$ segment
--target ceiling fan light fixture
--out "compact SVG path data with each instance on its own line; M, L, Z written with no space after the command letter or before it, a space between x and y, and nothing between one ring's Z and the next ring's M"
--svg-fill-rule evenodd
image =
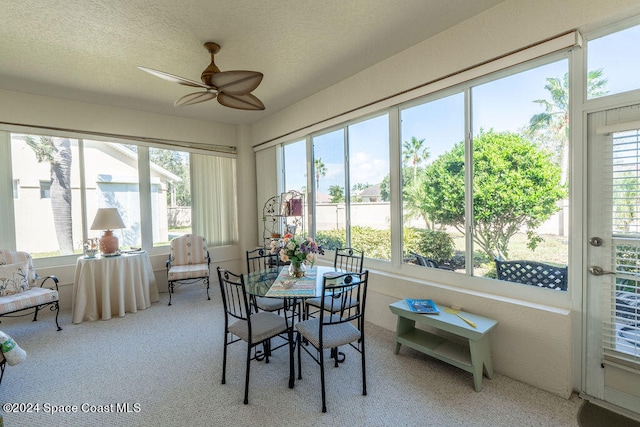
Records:
M210 100L216 98L219 92L212 90L208 90L205 92L197 92L189 94L182 97L175 101L174 106L183 106L190 105Z
M244 95L249 93L259 86L264 74L258 72L238 70L236 71L219 72L211 77L212 85L222 92L233 95Z
M218 102L226 107L244 110L264 110L265 106L258 98L251 94L239 95L231 95L221 91L218 95Z
M182 106L194 104L210 100L217 97L220 104L232 108L246 110L265 110L264 104L250 92L257 88L263 78L263 74L259 72L242 70L238 70L222 72L214 63L214 55L219 52L220 46L213 42L208 42L204 45L211 55L211 62L201 75L202 83L191 80L153 69L142 67L138 68L157 77L183 85L205 89L206 90L185 95L174 102L174 106Z

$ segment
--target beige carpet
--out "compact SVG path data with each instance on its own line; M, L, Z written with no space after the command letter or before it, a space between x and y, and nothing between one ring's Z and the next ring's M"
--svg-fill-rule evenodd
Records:
M347 361L338 368L327 367L328 413L321 414L319 367L307 357L303 359L303 377L292 390L287 387L288 371L287 353L281 349L275 352L269 364L252 362L249 405L243 403L245 345L236 343L230 351L226 385L221 385L222 331L222 308L218 287L211 287L212 300L207 302L204 289L184 286L174 296L172 307L167 307L168 294L161 294L161 300L149 309L106 321L88 322L72 325L70 312L61 312L62 331L56 332L51 312L44 312L37 323L28 318L3 320L0 328L13 337L28 354L26 362L7 368L0 389L0 403L38 403L40 412L4 414L4 426L296 426L300 425L359 426L578 426L577 414L583 401L575 396L567 400L497 374L493 380L484 379L484 391L474 392L472 375L406 348L395 356L392 332L366 323L368 396L361 396L361 374L358 353L346 349ZM77 405L77 412L49 414L50 405ZM130 412L107 413L87 412L107 408L128 408Z

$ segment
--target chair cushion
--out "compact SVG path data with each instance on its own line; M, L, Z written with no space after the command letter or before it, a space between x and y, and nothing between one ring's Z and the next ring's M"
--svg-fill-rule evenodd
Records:
M347 322L323 326L323 344L322 349L338 347L358 340L362 337L360 332L352 323ZM320 318L313 318L308 320L303 321L296 324L296 328L315 348L320 348L319 335ZM338 316L332 316L335 318Z
M58 291L46 288L34 287L21 293L5 296L0 299L0 315L36 306L53 302L58 300Z
M319 308L321 307L321 300L320 296L315 298L310 298L305 301L306 304L312 306ZM347 298L345 304L345 308L352 307L358 305L357 301L351 298ZM332 296L325 296L325 310L330 312ZM333 312L339 312L341 308L339 303L339 299L334 300Z
M280 310L284 308L284 303L283 299L279 298L256 297L256 304L259 309L266 311L275 311Z
M209 277L209 266L205 263L203 264L177 265L172 265L168 272L168 280L171 281L187 279Z
M28 262L28 272L29 270L28 279L29 287L36 286L37 275L34 267L32 258L30 254L26 252L22 251L13 251L5 249L0 249L0 265L3 265L19 263L26 261Z
M185 235L172 239L170 243L170 261L172 265L202 264L207 262L207 250L206 241L204 237L191 234Z
M0 265L0 296L10 295L23 292L29 289L28 274L28 261L4 265Z
M252 335L252 343L257 343L277 335L287 330L287 325L284 318L274 313L268 312L261 312L251 315ZM249 338L248 334L247 321L242 320L238 320L228 325L229 332L248 342Z

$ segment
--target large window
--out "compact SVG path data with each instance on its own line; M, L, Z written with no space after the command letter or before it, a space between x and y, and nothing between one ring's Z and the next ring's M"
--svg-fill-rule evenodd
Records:
M388 197L382 198L382 184L389 175L389 129L388 114L348 126L348 142L349 152L348 173L349 180L345 188L349 202L350 234L350 246L363 250L368 258L387 260L391 260L391 234L390 205Z
M568 60L561 60L469 87L465 91L404 109L401 113L403 200L403 255L405 261L426 267L492 278L497 278L496 261L518 260L530 266L540 263L555 267L566 267L568 260L568 135L569 129ZM469 115L465 115L465 92L471 104ZM471 138L465 138L465 120L472 130Z
M11 169L13 173L13 182L20 182L20 197L13 199L13 204L15 223L16 247L37 256L51 256L80 252L82 247L82 222L80 196L80 183L78 141L74 139L35 135L11 134Z
M627 91L640 89L640 74L638 70L640 66L640 24L630 28L587 41L587 99L593 99L608 95L618 94Z
M515 260L530 261L566 267L568 260L568 210L569 120L568 61L563 60L537 67L471 88L473 133L473 210L474 276L496 277L495 260Z
M307 189L306 156L306 140L302 140L288 144L283 147L284 155L284 190L287 191L293 190L305 194Z
M451 271L465 272L466 243L465 238L465 170L464 93L459 93L401 110L401 141L403 220L403 261L430 268L436 268Z
M134 147L113 143L89 140L84 140L84 181L85 189L83 193L86 201L87 223L90 228L98 208L117 208L120 215L125 225L124 229L113 230L114 235L118 236L120 248L141 247L142 243L140 197L137 155ZM88 229L89 237L99 237L103 230L94 230ZM77 203L81 203L79 195Z
M190 168L190 158L187 152L157 148L149 148L150 170L151 204L153 227L153 238L154 246L166 245L172 238L192 232Z
M293 226L296 228L289 228L289 230L294 230L299 234L309 235L309 226L308 222L309 214L309 203L307 189L307 163L306 140L302 140L293 143L287 144L283 148L284 192L294 191L302 194L304 204L300 213L304 214L300 217L296 216L284 219L284 223L288 226ZM281 198L280 203L284 202ZM284 229L278 231L285 231Z
M316 239L323 248L329 250L347 246L347 220L344 200L345 182L345 129L341 129L313 137L313 160L315 199L315 221Z
M381 192L385 181L389 176L389 127L388 114L370 118L313 138L313 165L316 194L316 239L324 249L331 250L338 248L354 247L364 251L366 257L385 260L391 260L390 207L388 193L384 198Z
M82 253L85 239L101 236L103 230L91 230L97 209L107 207L117 208L125 225L124 229L114 230L122 249L167 245L170 239L178 235L191 232L191 178L190 154L182 151L109 142L68 138L55 136L9 133L11 163L5 163L5 170L10 172L14 197L0 209L13 209L15 242L6 234L0 236L3 246L29 252L35 257L52 257ZM235 205L235 187L226 192L212 184L206 197L219 206ZM235 223L237 216L224 213L224 226L237 231ZM210 242L217 242L216 237L205 234Z
M403 265L414 264L422 268L407 267L409 271L427 276L434 272L455 273L514 282L513 278L497 273L497 261L522 261L525 269L543 265L554 271L565 271L568 264L569 73L567 55L559 55L557 59L519 65L513 69L430 96L422 102L414 101L398 107L399 115L382 114L370 119L359 120L312 136L316 239L326 249L349 246L364 250L366 258L392 260L393 240L400 244ZM390 164L390 147L395 145L388 129L397 128L389 117L398 117L399 170L401 195L401 236L392 236L393 186ZM305 170L294 170L286 160L286 188L297 179L304 183ZM284 146L285 159L293 159L295 150L302 152L303 142Z
M570 90L578 87L570 81L569 62L578 70L585 68L583 91L588 104L598 105L609 100L590 102L604 96L640 90L640 24L609 34L598 33L586 39L586 60L584 66L572 34L565 39L567 51L561 52L549 44L549 54L543 57L532 51L531 61L522 62L522 56L507 58L515 65L501 69L504 58L461 73L425 87L426 96L396 105L385 98L379 102L390 106L373 119L353 118L347 122L310 135L313 145L311 164L316 195L315 218L316 238L328 249L349 245L365 250L366 257L393 261L392 268L399 266L408 274L428 279L435 278L452 285L502 287L529 290L534 287L515 287L515 282L524 283L528 275L535 275L537 281L551 274L563 281L551 287L543 283L529 283L557 289L569 289L570 156L577 160L582 148L579 144L571 148L569 136L582 131L571 127ZM286 185L306 174L287 165ZM636 102L635 92L610 102ZM449 82L456 82L441 91L427 93L431 87L445 85ZM505 266L520 265L522 270L503 271ZM498 71L483 75L485 67ZM371 263L377 268L390 268L380 263ZM292 152L296 143L284 148ZM481 278L468 280L463 275ZM379 175L365 175L373 170Z

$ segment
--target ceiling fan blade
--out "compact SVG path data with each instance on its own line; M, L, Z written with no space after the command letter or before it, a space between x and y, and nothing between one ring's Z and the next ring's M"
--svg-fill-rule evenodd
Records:
M232 95L223 91L218 94L218 102L223 105L227 107L244 110L264 110L265 106L258 98L251 94L239 95Z
M184 78L160 71L148 68L142 67L136 67L141 70L168 81L191 87L196 87L208 89L211 87L199 82L195 81Z
M206 91L204 92L197 92L186 95L182 97L175 101L174 106L185 106L207 101L216 98L218 92L212 91Z
M257 88L263 78L263 74L259 72L238 70L230 71L216 73L211 76L211 84L213 85L221 92L233 95L243 95L248 94L256 88Z

